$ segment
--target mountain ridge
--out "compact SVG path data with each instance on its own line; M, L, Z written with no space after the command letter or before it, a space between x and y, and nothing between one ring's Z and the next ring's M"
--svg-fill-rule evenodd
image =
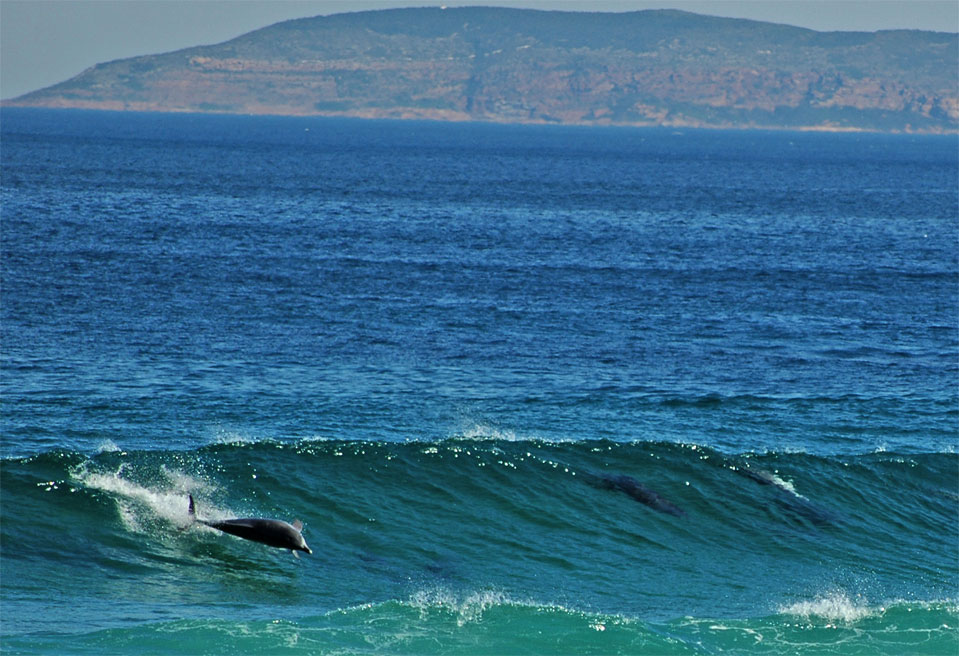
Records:
M553 11L482 7L434 8L388 9L288 20L255 30L225 42L99 64L66 81L4 102L5 106L66 107L92 109L342 116L507 122L733 128L769 128L944 132L959 132L959 34L896 29L877 32L821 32L792 26L666 10L619 13Z

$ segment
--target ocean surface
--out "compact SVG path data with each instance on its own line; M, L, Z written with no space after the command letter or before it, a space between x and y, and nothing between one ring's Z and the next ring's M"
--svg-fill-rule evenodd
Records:
M959 195L956 137L558 127L3 109L0 120L0 649L5 654L956 654L959 649ZM189 522L188 494L202 519L256 516L302 521L312 555L294 555Z

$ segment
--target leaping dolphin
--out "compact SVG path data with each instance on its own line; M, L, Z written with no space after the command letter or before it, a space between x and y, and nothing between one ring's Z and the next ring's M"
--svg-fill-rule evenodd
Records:
M232 535L252 541L283 549L290 549L293 554L298 557L297 551L303 551L311 555L311 550L307 545L301 534L302 524L298 519L292 524L280 520L256 518L242 518L219 521L211 521L201 520L196 517L196 507L193 497L189 494L189 513L191 520Z

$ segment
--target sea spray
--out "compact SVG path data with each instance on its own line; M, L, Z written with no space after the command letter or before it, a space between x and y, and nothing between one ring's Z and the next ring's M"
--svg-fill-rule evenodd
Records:
M660 622L680 617L764 617L772 610L793 618L826 616L829 621L865 619L885 599L949 599L956 582L948 547L959 535L950 521L955 505L948 493L958 462L954 453L904 457L889 453L833 458L796 454L750 455L750 464L792 479L809 500L844 520L820 523L799 521L782 507L778 489L738 475L729 468L741 460L704 447L650 443L507 441L485 438L402 444L317 440L210 445L190 452L138 452L52 455L4 461L4 562L36 554L36 541L63 543L63 532L86 545L89 575L113 577L128 560L146 568L143 581L164 580L181 564L205 570L211 584L246 561L259 563L277 576L302 578L313 592L298 592L297 617L318 608L330 611L361 601L406 600L465 621L509 603L551 605ZM202 531L183 531L189 492L197 494L207 517L260 516L304 519L309 543L318 557L293 569L256 546ZM614 489L598 488L571 474L579 470L631 476L684 511L681 517L661 513ZM794 593L817 581L833 582L826 593L796 602ZM913 545L908 558L887 550L890 542ZM260 595L241 588L230 593L260 600ZM721 612L713 605L717 594L725 599ZM31 518L36 509L43 507L43 522ZM843 592L855 580L857 597ZM99 551L110 554L108 563L96 559ZM240 579L256 580L256 568Z
M607 129L345 121L329 119L2 109L3 185L0 515L0 640L10 653L831 653L956 653L957 413L957 154L954 137ZM314 557L302 559L209 530L181 528L189 492L206 514L303 519Z

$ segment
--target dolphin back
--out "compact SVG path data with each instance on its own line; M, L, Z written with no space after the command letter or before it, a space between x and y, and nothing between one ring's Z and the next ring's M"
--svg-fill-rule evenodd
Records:
M293 525L281 520L258 518L241 518L218 521L199 520L196 515L196 503L190 494L188 511L192 520L221 531L241 538L275 547L297 551L312 552L305 542L300 531L302 524L298 521Z
M638 502L659 512L677 517L684 517L686 513L671 502L637 480L630 476L621 474L604 474L588 472L584 474L584 480L591 485L600 489L612 490L626 494Z
M275 547L296 550L304 550L305 544L300 533L291 525L284 521L272 519L252 518L239 518L221 521L207 522L208 526L238 537Z

